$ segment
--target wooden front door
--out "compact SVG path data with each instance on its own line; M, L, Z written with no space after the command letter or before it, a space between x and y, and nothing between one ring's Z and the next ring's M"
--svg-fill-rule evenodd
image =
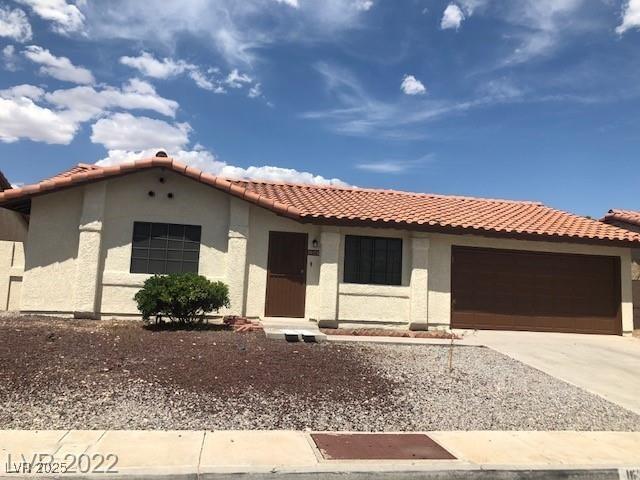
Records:
M269 236L265 317L304 317L305 309L306 279L307 247L307 234L286 232L280 232L270 231Z

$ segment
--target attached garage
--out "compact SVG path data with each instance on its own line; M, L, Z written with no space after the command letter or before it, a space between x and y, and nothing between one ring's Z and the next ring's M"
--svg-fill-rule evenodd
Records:
M620 257L538 252L453 246L451 260L451 320L453 328L543 331L603 334L622 334L622 325L620 306Z

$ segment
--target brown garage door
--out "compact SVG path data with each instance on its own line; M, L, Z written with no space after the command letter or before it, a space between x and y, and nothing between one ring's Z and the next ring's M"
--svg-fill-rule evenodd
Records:
M452 251L452 307L451 320L453 328L496 329L611 334L621 334L620 301L620 263L618 257L546 253L453 246Z

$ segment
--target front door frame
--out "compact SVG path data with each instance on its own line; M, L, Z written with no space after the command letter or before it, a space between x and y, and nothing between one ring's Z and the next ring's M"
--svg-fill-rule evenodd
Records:
M264 311L265 317L278 317L301 318L305 318L306 306L307 269L308 234L304 232L276 231L269 231L267 254L266 282L265 301ZM274 288L271 280L274 276L283 274L272 274L271 269L271 262L272 242L275 237L280 236L288 236L304 236L304 249L301 255L303 258L302 264L303 268L300 276L302 292L301 305L300 307L301 311L294 315L284 313L276 311L274 313L273 309L278 307L270 303L270 288Z

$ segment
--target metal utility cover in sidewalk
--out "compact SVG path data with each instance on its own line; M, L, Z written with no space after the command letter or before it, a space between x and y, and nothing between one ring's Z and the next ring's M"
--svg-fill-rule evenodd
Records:
M316 433L310 435L326 460L416 460L420 459L437 460L453 460L457 458L425 434L379 434L357 433Z

